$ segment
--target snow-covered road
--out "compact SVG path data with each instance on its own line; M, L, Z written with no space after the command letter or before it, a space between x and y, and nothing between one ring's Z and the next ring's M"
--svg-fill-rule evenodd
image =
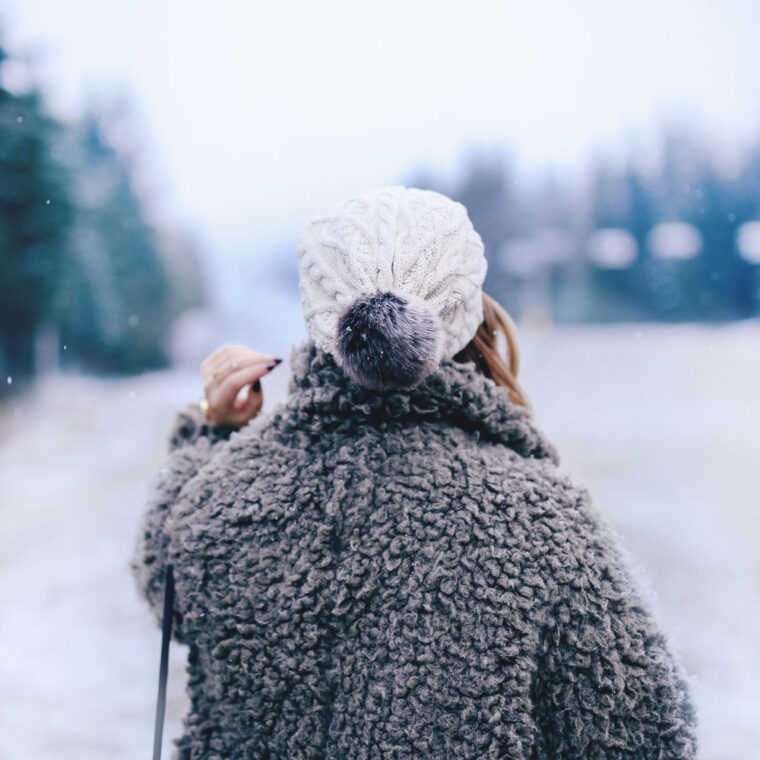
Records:
M760 748L760 509L760 436L760 321L718 327L639 325L523 329L522 382L534 404L537 420L558 446L564 468L590 489L595 502L622 534L641 582L649 588L656 611L682 657L692 683L700 715L703 760L752 760ZM160 635L145 605L138 599L127 566L141 513L165 450L165 435L175 406L198 397L201 389L195 373L175 370L115 381L59 374L45 377L29 394L0 406L0 611L0 760L137 760L150 754ZM171 757L170 738L178 733L186 704L184 692L184 648L173 643L164 757ZM288 368L286 363L264 381L267 408L284 397Z

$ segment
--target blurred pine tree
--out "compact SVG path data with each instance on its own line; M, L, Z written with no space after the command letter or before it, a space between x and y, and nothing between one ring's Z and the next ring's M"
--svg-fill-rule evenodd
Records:
M51 147L62 127L44 113L39 92L35 89L21 93L14 93L5 87L3 75L9 57L0 46L0 272L0 367L4 376L11 377L17 388L32 377L35 370L34 342L37 329L46 321L58 319L58 305L55 298L63 264L72 212L68 198L66 173L51 156Z

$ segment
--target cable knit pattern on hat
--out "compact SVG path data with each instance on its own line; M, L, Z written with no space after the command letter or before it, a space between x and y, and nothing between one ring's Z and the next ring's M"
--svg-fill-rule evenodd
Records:
M471 340L483 319L482 288L487 268L482 241L470 222L464 206L436 192L405 187L390 187L370 191L339 203L327 213L313 218L298 243L299 283L304 314L309 335L321 349L333 353L339 315L361 296L384 292L423 299L439 317L444 329L442 358L451 358Z
M176 575L175 638L188 644L190 710L174 756L183 760L323 759L342 760L408 759L617 760L690 760L696 756L695 717L684 673L632 577L616 535L591 504L588 492L560 471L557 451L524 410L471 364L443 360L437 370L409 392L372 393L350 381L331 356L309 341L293 350L288 400L229 436L202 424L199 411L182 410L170 437L171 452L144 520L132 566L140 590L160 620L164 567L171 560Z

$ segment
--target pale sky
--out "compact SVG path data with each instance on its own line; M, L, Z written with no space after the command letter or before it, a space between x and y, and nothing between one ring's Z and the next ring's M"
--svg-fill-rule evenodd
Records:
M141 120L139 141L150 149L148 166L167 212L199 228L213 250L230 257L253 255L294 239L311 216L339 199L375 186L399 183L421 165L452 172L465 149L477 143L506 145L525 172L554 166L572 171L599 150L618 151L648 139L662 120L677 117L730 146L760 136L760 2L683 0L516 2L384 0L380 2L341 0L251 2L216 0L6 0L1 19L10 51L36 54L36 70L57 113L70 116L81 110L88 91L120 85L129 91Z

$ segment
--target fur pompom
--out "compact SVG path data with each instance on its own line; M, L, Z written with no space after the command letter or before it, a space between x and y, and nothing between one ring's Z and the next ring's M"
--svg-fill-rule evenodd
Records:
M423 299L414 297L401 297L389 291L360 297L339 316L334 355L338 364L353 381L366 388L376 390L391 390L412 389L438 366L442 354L444 333L439 317Z

